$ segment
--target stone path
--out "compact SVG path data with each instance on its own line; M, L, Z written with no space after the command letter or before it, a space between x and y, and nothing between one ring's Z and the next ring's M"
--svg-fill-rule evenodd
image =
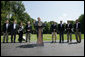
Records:
M1 43L1 56L84 56L84 41L83 39L81 43L76 43L75 39L71 44L65 43L67 42L63 43L58 43L60 41L57 41L57 43L46 42L44 42L44 46L43 47L39 47L35 45L37 44L35 42L33 43L34 42L30 43Z

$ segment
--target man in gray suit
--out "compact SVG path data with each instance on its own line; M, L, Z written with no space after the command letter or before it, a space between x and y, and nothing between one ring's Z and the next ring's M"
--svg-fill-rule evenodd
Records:
M79 23L77 19L76 22L76 24L74 24L74 28L76 39L76 40L79 44L81 41L81 33L80 29L81 31L81 26L80 21ZM79 40L78 38L79 36Z
M72 41L72 23L71 25L70 21L67 21L66 27L67 37L67 42L69 43L71 43ZM69 42L69 38L70 38L70 42Z
M4 32L3 37L3 43L5 43L5 37L6 39L7 44L8 42L8 35L10 31L9 27L10 28L9 20L6 20L6 22L3 26L3 34Z
M27 42L29 38L29 42L30 44L30 39L32 28L31 23L30 25L30 21L28 21L26 27L26 42Z

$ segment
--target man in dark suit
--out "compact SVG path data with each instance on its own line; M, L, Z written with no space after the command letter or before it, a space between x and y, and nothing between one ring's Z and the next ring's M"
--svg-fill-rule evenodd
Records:
M45 25L46 24L42 23L40 17L36 18L39 20L35 22L34 25L36 29L37 35L37 43L39 46L43 46L44 45L43 42L43 28Z
M67 37L67 42L69 42L69 36L70 38L70 44L72 41L72 23L71 25L70 21L67 21L66 27Z
M36 32L37 32L37 38L38 38L38 30L39 28L42 28L42 34L43 34L43 28L45 25L44 23L42 23L40 17L38 17L38 21L37 21L34 23L34 25L36 29ZM42 35L43 38L43 35ZM40 24L39 24L40 23ZM39 25L40 25L40 26Z
M11 40L12 44L13 42L15 43L17 31L18 31L18 25L16 20L15 19L12 25L11 23ZM13 40L13 35L14 37L14 42Z
M50 30L51 28L52 34L52 44L54 42L54 38L53 38L55 35L55 41L56 43L57 33L56 34L57 30L56 32L57 28L56 22L52 22L54 23L52 24Z
M76 24L74 24L74 28L76 39L76 40L79 44L81 41L81 33L80 28L81 30L81 26L80 21L79 23L77 19L76 22ZM79 41L78 39L79 36Z
M29 43L30 41L30 35L32 30L32 26L31 25L29 20L26 26L26 43L29 38Z
M3 26L3 33L4 31L3 38L3 43L5 42L5 38L6 36L6 41L8 44L8 35L10 31L9 27L10 28L9 20L6 20L6 22Z
M60 35L60 39L59 43L61 43L61 39L63 43L64 41L64 34L63 36L64 30L64 23L63 25L61 20L60 23L58 26L58 31Z

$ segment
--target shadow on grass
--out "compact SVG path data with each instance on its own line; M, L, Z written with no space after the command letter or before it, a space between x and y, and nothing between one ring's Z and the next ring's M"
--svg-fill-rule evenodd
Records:
M25 44L27 45L22 45L15 47L18 48L33 48L37 46L37 44Z

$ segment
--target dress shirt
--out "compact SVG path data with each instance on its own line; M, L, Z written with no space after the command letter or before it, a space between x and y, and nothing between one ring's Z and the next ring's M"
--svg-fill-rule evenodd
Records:
M16 25L15 23L13 28L16 29Z
M8 29L8 24L9 26L8 22L6 25L6 29Z

